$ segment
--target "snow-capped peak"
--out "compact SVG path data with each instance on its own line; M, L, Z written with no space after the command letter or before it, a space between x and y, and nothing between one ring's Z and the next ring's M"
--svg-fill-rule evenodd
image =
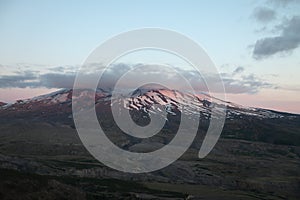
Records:
M161 89L141 88L127 95L112 96L111 92L101 89L97 89L95 93L96 94L95 99L96 104L104 103L113 106L117 104L122 106L127 109L136 110L140 110L149 113L154 104L158 104L163 107L170 114L174 115L178 112L180 112L191 115L196 114L200 112L201 116L209 117L211 110L211 106L220 105L227 108L227 118L243 118L243 116L248 116L263 118L279 118L285 116L279 113L264 109L254 108L249 108L232 103L217 99L204 93L195 94L178 91L177 90ZM0 104L0 109L23 110L21 111L36 110L42 107L52 106L67 106L69 111L71 111L73 89L64 89L48 94L39 96L29 99L19 100L12 104ZM83 98L89 95L94 94L87 90L76 92L76 97ZM161 108L158 108L157 112L160 112Z

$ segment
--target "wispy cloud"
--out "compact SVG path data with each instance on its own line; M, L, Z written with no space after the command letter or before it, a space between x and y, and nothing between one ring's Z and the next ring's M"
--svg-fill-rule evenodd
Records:
M124 73L131 71L128 75L128 80L124 86L130 88L134 86L137 80L142 79L146 76L151 80L161 80L163 79L171 85L178 86L181 82L183 76L196 90L207 91L206 82L213 84L217 84L219 74L205 74L206 80L202 79L198 72L193 70L187 70L179 68L176 68L176 72L166 69L159 69L156 65L148 66L139 64L139 67L132 65L120 64L112 65L108 70L104 71L102 78L99 83L99 87L108 89L113 88L116 83ZM27 87L34 88L44 87L49 88L72 88L76 76L75 72L62 73L62 71L67 71L62 67L55 68L52 68L52 72L44 73L36 71L20 71L12 75L0 75L0 88L23 88ZM226 92L235 94L242 93L246 93L250 94L257 93L260 89L265 88L275 87L275 86L267 82L252 74L244 74L244 68L240 65L231 73L225 73L221 74ZM96 73L87 72L85 75L87 81L96 76ZM215 92L222 92L216 90Z
M244 72L245 68L244 70L244 67L240 66L238 67L233 71L233 75L239 74L243 72Z
M299 0L268 0L267 3L272 4L279 7L284 7L290 4L297 3L299 3Z

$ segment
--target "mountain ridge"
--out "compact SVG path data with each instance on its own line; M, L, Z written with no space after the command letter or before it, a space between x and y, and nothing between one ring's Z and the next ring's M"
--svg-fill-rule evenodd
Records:
M34 103L40 103L42 102L48 104L48 105L58 103L64 104L65 103L71 103L72 99L72 95L73 89L61 89L54 92L47 94L36 96L31 98L25 99L16 100L14 103L10 103L0 102L0 110L12 108L17 107L20 105L28 105ZM226 104L227 108L237 108L246 110L251 111L258 111L273 112L279 115L294 115L298 116L300 114L294 113L286 112L270 109L255 107L249 107L237 104L229 101L221 100L204 93L200 92L194 96L201 102L207 106L211 103L213 99L224 104ZM143 96L149 98L144 98L150 100L149 93L156 93L161 96L167 96L173 101L181 95L183 97L191 97L192 93L184 93L179 91L162 88L157 88L153 89L149 88L145 88L141 89L136 89L134 92L125 94L125 96L131 95L131 99L135 98L139 99ZM98 89L95 94L96 94L96 104L102 97L111 97L111 92L103 89ZM170 94L174 98L170 98ZM162 100L166 99L162 97ZM156 101L151 103L157 103ZM133 106L129 107L133 109Z

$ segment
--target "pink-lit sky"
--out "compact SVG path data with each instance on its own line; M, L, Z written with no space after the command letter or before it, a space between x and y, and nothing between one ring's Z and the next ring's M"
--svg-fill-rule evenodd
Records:
M194 0L182 1L138 1L134 0L124 1L76 1L71 4L67 1L32 1L5 0L0 2L0 102L12 102L18 99L24 99L51 92L60 88L69 87L79 66L97 46L107 39L121 32L144 27L158 27L174 30L186 35L200 44L204 48L215 63L225 83L225 88L227 92L227 100L247 106L268 108L287 112L300 113L300 84L299 80L300 70L300 38L299 34L300 28L299 1L267 0L260 1L252 0L243 1L231 0L224 2L215 0L211 1L198 1ZM167 55L144 52L123 58L119 62L130 63L166 63L177 66L183 66L183 63Z

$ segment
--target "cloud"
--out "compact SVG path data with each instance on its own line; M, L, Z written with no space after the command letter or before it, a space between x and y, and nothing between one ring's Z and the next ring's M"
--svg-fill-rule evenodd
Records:
M257 40L254 46L253 55L254 59L260 59L268 57L278 53L284 53L291 52L295 49L299 47L300 43L300 16L295 16L291 18L291 19L284 22L280 25L277 27L282 30L281 31L280 35L272 37L267 37Z
M233 76L229 74L225 74L223 80L226 91L226 93L239 94L244 93L253 94L258 93L261 89L266 88L275 88L276 86L268 82L267 82L253 74L245 75L241 75L241 77L239 78L233 78Z
M206 83L208 82L212 88L216 88L215 86L218 82L218 74L204 74L206 79L207 80L202 79L200 75L197 71L179 68L175 68L176 72L167 68L160 68L156 65L145 65L141 64L137 65L129 65L120 63L120 64L112 65L106 72L105 70L98 86L105 89L111 89L124 73L127 73L128 77L127 81L124 83L124 87L129 88L134 88L137 80L141 80L145 78L146 75L149 80L165 80L171 85L177 86L177 88L181 86L182 78L183 77L190 82L190 83L196 90L207 91ZM35 71L20 71L12 75L4 75L0 76L0 88L23 88L27 87L34 88L39 88L43 87L48 88L72 88L76 76L75 72L63 73L59 73L66 70L58 68L57 72L53 72L43 73ZM257 93L260 89L273 87L272 84L265 82L254 75L243 75L244 67L239 66L231 73L225 73L221 74L226 92L235 94L242 93L248 93L250 94ZM88 81L97 76L97 73L92 73L90 71L84 75L85 79ZM218 87L214 92L221 92Z
M46 69L50 72L54 72L65 73L72 72L76 71L79 67L80 66L70 66L66 65L68 66L61 66L49 67Z
M300 91L300 85L299 84L297 85L282 85L276 89L281 89L289 91L293 91L298 92Z
M38 86L37 79L37 75L32 71L22 71L24 72L19 72L14 75L1 75L0 78L0 87L2 88L6 88L15 87L19 88L34 87Z
M267 2L276 6L285 7L290 4L295 3L299 3L299 0L270 0Z
M259 7L254 10L253 17L259 22L263 23L267 23L271 21L276 19L276 11L272 9L265 7Z
M233 71L233 75L239 74L243 72L245 70L244 67L238 66L240 67L238 67Z
M265 0L261 5L253 10L252 18L253 17L263 26L258 29L258 33L267 33L276 34L276 35L264 37L257 40L254 44L250 45L254 47L253 49L252 56L255 60L267 58L276 54L286 55L292 53L294 49L298 48L300 44L299 30L300 24L300 16L298 11L297 13L297 9L299 10L300 0ZM282 21L278 23L278 20L274 21L276 19L281 19Z
M39 85L42 87L51 88L72 88L75 78L75 74L73 73L66 74L52 73L49 73L41 75L38 78Z
M49 71L58 72L64 72L65 68L66 67L60 66L56 66L58 67L52 67L48 69Z

